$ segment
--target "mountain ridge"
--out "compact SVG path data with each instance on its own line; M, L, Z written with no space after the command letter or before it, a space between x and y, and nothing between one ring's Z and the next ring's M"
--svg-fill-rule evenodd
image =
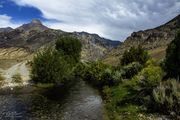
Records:
M165 51L167 47L167 46L174 38L176 34L176 31L180 29L180 15L179 15L175 17L175 18L164 24L154 28L145 30L141 30L137 32L133 32L124 42L117 47L111 50L103 59L104 62L108 64L112 64L116 65L119 63L122 56L125 50L127 50L131 47L133 46L138 47L136 46L140 45L147 50L148 50L151 57L159 61L163 59L165 56Z
M83 47L82 55L82 59L88 61L96 60L100 59L109 51L121 43L118 41L114 41L104 38L103 38L96 34L92 34L85 32L67 32L60 30L51 29L43 25L40 20L35 19L28 23L24 24L21 26L14 29L8 31L4 31L0 32L0 48L8 49L9 48L18 48L22 48L26 51L30 53L30 54L33 53L45 45L50 44L54 44L55 41L59 36L67 34L79 38L82 43Z
M9 32L13 30L14 29L10 27L6 27L4 28L0 28L0 32Z

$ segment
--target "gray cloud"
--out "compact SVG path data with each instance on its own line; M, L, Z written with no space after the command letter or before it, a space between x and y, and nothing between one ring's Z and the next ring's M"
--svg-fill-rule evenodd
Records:
M12 0L17 4L21 6L30 6L34 7L38 9L42 12L42 16L47 19L50 19L45 23L50 27L70 31L86 31L92 33L96 33L104 37L105 37L117 40L123 40L134 31L155 27L164 23L168 21L180 13L180 0L50 0L52 1L46 0ZM49 21L53 19L60 22L55 22Z

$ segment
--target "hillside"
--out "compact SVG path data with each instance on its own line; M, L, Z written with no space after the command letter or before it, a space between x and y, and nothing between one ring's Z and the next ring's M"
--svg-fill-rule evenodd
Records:
M153 58L157 60L161 60L164 58L166 49L168 44L174 39L176 32L180 27L180 15L179 15L173 19L165 24L155 28L142 31L134 32L120 45L116 48L111 50L112 51L108 53L103 60L105 63L110 64L116 65L119 63L119 59L120 59L125 50L127 50L132 46L136 46L140 45L144 48L149 51L149 53L152 57Z
M71 33L65 32L61 30L57 30L51 29L45 26L41 23L41 21L35 19L30 22L31 23L24 24L21 26L15 29L9 28L0 28L0 50L1 48L0 55L0 60L17 59L19 60L28 58L29 56L35 52L40 48L48 44L53 45L53 44L58 37L65 34L69 34L72 36L78 37L82 43L83 44L82 59L86 61L96 60L102 58L108 51L117 46L120 42L116 41L112 41L104 38L102 38L96 34L91 34L84 32L75 32Z

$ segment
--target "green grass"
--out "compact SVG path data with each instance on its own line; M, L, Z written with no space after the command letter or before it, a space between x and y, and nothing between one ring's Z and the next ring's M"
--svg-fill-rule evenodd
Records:
M110 88L109 87L110 93L111 95L107 95L110 96L108 102L106 102L106 107L108 115L110 119L111 120L138 120L139 116L139 114L143 112L143 107L137 105L132 102L131 100L134 95L133 91L132 91L130 86L134 85L134 81L124 81L123 83L118 86ZM107 93L109 94L109 92Z
M159 117L161 118L161 115L155 113L151 114L146 111L148 109L144 106L141 106L137 104L134 101L136 93L132 89L132 87L136 86L136 81L134 80L125 80L127 81L123 81L119 86L115 86L110 88L106 88L103 92L105 95L103 96L107 96L109 97L105 97L104 102L105 100L105 104L106 112L109 118L109 120L146 120L150 118L153 119L155 119Z
M45 84L40 83L36 84L36 87L39 88L49 88L54 87L54 84L52 83L47 83Z

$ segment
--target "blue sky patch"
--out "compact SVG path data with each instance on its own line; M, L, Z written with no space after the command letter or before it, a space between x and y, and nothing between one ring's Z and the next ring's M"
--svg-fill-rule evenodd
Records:
M0 14L6 14L7 16L11 16L12 18L12 22L14 21L18 22L23 21L23 22L30 21L35 18L37 18L41 20L44 20L44 18L42 18L42 13L37 9L32 7L26 6L19 6L17 5L13 2L9 0L1 0L0 5L1 5L0 10Z
M54 29L59 29L70 32L77 31L79 32L84 31L91 33L96 33L103 37L118 40L124 41L131 33L136 31L154 28L167 22L175 17L180 14L180 0L0 0L0 27L7 27L9 26L15 28L25 23L29 23L32 19L36 18L40 20L47 26Z

